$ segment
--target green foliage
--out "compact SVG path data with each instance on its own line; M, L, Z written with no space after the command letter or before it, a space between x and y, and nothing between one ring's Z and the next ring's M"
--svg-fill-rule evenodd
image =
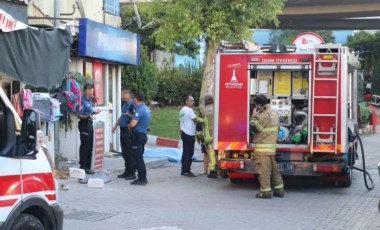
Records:
M178 123L179 117L179 108L175 107L167 107L163 108L151 107L151 113L152 113L150 125L150 129L149 133L157 136L175 139L179 139L179 121Z
M180 105L182 97L186 94L189 93L193 94L194 98L199 99L199 92L202 76L202 70L189 65L176 68L166 66L163 70L159 70L155 63L149 60L147 53L146 55L147 50L143 47L141 47L140 66L125 66L122 70L122 88L127 87L134 91L140 91L144 93L147 101L155 100L160 104L165 106L170 105Z
M226 0L209 0L205 1L193 0L174 0L170 1L162 0L155 0L149 12L150 18L156 18L158 22L159 27L153 34L157 44L161 45L167 49L171 49L177 46L178 42L182 43L186 43L204 36L206 43L218 44L221 39L235 41L244 38L249 38L251 34L249 29L253 28L257 28L264 24L269 23L279 24L276 15L282 10L284 0L237 0L232 3Z
M368 107L366 102L361 102L360 104L359 102L360 114L360 127L363 127L368 124L370 119L371 113L370 109Z
M189 93L193 95L195 101L199 101L199 97L203 71L202 69L195 69L188 65L189 66L177 68L166 68L160 72L160 76L161 75L155 100L164 106L173 105L180 105L184 96Z
M270 42L272 43L285 44L291 44L291 42L295 36L301 33L307 31L299 30L272 30L270 35L271 39ZM326 43L331 43L335 42L335 38L331 30L318 30L316 31L308 31L310 32L314 32L320 35L324 39Z
M157 91L158 85L158 80L159 72L157 66L153 62L148 59L147 51L145 47L141 46L140 61L140 66L124 66L122 70L122 88L127 87L134 91L139 91L143 92L147 101L152 100L155 95Z
M131 4L127 4L122 8L121 13L123 27L132 32L138 33L140 36L140 43L147 48L148 54L149 54L155 49L164 50L165 48L156 43L153 34L159 27L159 25L156 20L152 15L147 13L152 7L152 3L137 3L137 5L140 16L142 22L142 26L144 26L152 22L154 22L151 25L143 29L138 28L137 23L134 18L135 17L135 13ZM185 42L178 41L175 47L167 50L180 55L186 55L194 57L198 54L199 46L195 39L190 41ZM155 11L155 15L160 15L164 14L164 12Z
M372 90L374 94L380 95L380 31L373 33L362 31L348 37L347 44L349 47L354 49L359 55L361 62L361 68L365 74L372 70ZM361 84L364 84L363 80ZM359 87L363 87L360 84Z

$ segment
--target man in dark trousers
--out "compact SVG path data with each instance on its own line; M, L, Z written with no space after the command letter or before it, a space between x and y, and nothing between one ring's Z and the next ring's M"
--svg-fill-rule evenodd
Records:
M183 98L184 107L180 110L179 115L180 127L181 139L183 143L183 151L181 161L182 164L181 175L189 177L196 177L191 171L192 158L194 154L195 137L196 131L196 123L202 123L204 120L196 116L193 110L194 104L194 100L193 96L189 94Z
M132 180L136 179L135 170L136 172L136 164L132 156L132 142L131 133L128 129L128 125L132 119L135 112L135 108L133 100L131 97L131 93L130 89L126 88L122 90L122 105L121 112L122 114L115 124L113 128L113 133L115 133L118 126L120 127L120 143L122 151L122 155L124 160L125 166L125 171L121 174L116 177L120 178L124 178L127 180Z
M132 120L128 125L129 131L133 130L132 133L132 154L134 159L136 163L138 174L138 179L131 182L131 185L146 185L148 182L146 176L146 170L145 163L143 157L144 151L144 147L147 142L147 133L150 121L151 115L150 110L144 102L144 96L142 92L136 92L135 95L134 102L136 109L135 113Z
M93 110L93 105L92 101L93 93L93 86L90 84L86 84L84 87L81 105L81 109L78 114L79 122L78 127L80 134L80 139L81 143L79 151L80 153L80 158L79 165L80 163L80 168L85 170L86 174L92 174L94 173L91 169L92 154L93 146L93 115L100 113L100 110Z

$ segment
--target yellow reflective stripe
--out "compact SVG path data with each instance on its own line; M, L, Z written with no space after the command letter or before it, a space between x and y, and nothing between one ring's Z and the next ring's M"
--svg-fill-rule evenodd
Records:
M256 144L256 148L275 148L276 146L276 144Z
M276 152L276 144L256 144L255 149L256 152L260 152L265 153L263 152L271 153Z
M268 188L264 189L260 188L260 191L263 192L271 192L271 188Z
M251 123L255 126L256 130L260 132L264 129L264 127L260 125L258 121L256 119L252 119Z
M278 131L278 127L267 127L269 128L265 128L261 131L264 132L277 132Z
M273 187L275 188L273 189L280 190L278 189L282 189L285 187L283 186L285 185L281 184Z
M270 148L258 148L254 149L257 150L254 152L259 153L275 153L276 151L276 149Z

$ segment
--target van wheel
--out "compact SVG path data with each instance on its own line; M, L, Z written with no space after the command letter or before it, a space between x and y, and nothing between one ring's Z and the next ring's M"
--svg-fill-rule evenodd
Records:
M29 214L21 213L15 220L11 228L11 230L26 230L24 229L33 230L45 230L44 226L42 224L38 218L34 216Z

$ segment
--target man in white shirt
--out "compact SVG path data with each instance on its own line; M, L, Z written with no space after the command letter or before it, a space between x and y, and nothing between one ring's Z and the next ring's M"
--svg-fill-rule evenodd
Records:
M195 175L191 172L191 168L192 160L194 153L195 137L196 127L196 123L200 123L204 121L201 118L197 117L192 109L194 105L194 100L193 96L189 94L184 97L183 102L186 105L180 110L179 115L180 127L181 137L183 144L183 150L181 162L182 164L181 175L189 177L195 177Z

